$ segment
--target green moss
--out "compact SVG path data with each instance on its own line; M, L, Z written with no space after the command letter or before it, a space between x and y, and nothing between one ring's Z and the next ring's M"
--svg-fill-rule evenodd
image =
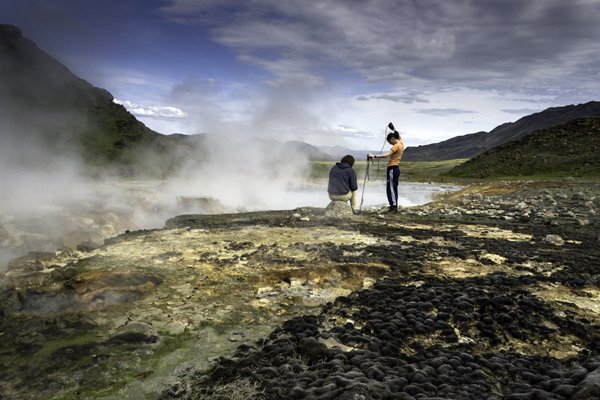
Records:
M84 333L84 334L75 336L62 338L45 342L40 350L36 353L35 358L38 359L42 358L49 359L55 358L60 350L70 348L92 345L96 347L98 339L97 335L90 333Z
M51 397L56 400L71 400L85 398L130 398L123 392L129 392L126 388L148 379L159 378L169 375L182 362L192 359L194 354L193 337L187 333L175 336L161 335L161 340L158 345L123 344L119 346L106 347L100 343L97 349L99 354L93 354L86 360L73 365L70 370L82 373L85 384L75 385ZM78 340L56 341L44 351L44 355L61 350L61 345L73 346L75 343L84 344L87 338L83 336ZM99 361L100 357L106 358ZM68 372L63 370L63 374Z

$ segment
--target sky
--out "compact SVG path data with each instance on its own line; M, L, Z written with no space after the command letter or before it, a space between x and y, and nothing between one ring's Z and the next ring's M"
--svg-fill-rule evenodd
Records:
M0 22L19 26L25 35L80 77L107 90L145 125L160 133L208 133L232 138L256 136L284 141L299 140L315 145L377 150L384 142L387 124L392 121L409 147L438 142L455 136L484 131L550 107L600 100L600 0L219 0L0 0Z

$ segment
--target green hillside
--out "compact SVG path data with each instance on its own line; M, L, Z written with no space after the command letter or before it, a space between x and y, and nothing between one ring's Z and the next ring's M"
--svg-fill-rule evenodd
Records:
M495 147L468 161L450 170L447 175L454 178L539 177L591 177L600 176L600 117L586 117L574 120L555 127L539 130L520 139Z
M0 25L0 75L11 79L0 79L0 115L2 134L0 141L5 150L10 147L12 157L29 162L44 163L36 159L61 157L82 160L91 172L98 169L123 175L160 175L175 169L186 154L200 151L197 138L184 139L179 136L165 136L151 130L139 121L122 106L113 102L114 98L108 91L94 86L73 74L69 69L39 48L30 40L23 36L19 29L10 25Z
M427 161L471 158L497 146L519 139L538 130L550 128L582 117L600 117L600 101L591 101L582 104L553 107L521 118L514 122L503 123L489 132L480 132L454 137L441 142L414 147L408 146L403 156L403 161Z

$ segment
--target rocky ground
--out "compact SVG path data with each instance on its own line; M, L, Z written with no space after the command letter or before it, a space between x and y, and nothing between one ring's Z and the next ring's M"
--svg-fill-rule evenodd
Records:
M428 205L402 209L398 215L385 215L370 209L355 217L324 209L307 208L290 211L213 215L184 215L168 220L165 229L127 233L107 241L102 247L26 256L12 262L0 282L0 398L320 399L600 399L600 293L598 275L600 255L600 183L564 180L560 182L474 185Z

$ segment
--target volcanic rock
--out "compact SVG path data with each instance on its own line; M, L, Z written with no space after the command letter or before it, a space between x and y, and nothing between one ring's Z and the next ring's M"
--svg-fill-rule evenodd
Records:
M328 218L325 209L305 208L293 210L215 215L183 215L168 220L164 229L130 232L111 239L95 250L34 254L14 261L0 280L0 383L0 392L5 398L43 397L97 398L100 390L111 398L135 397L172 399L231 398L235 395L256 399L309 398L454 398L586 398L597 395L597 371L600 366L600 293L597 267L600 218L571 195L581 192L590 200L600 193L598 184L564 184L515 183L468 187L425 206L402 208L396 216L367 212L347 218ZM543 216L552 208L558 225L548 225ZM553 234L563 239L560 247L545 239ZM525 223L518 217L527 209L531 218ZM573 217L588 219L589 225L579 225Z

